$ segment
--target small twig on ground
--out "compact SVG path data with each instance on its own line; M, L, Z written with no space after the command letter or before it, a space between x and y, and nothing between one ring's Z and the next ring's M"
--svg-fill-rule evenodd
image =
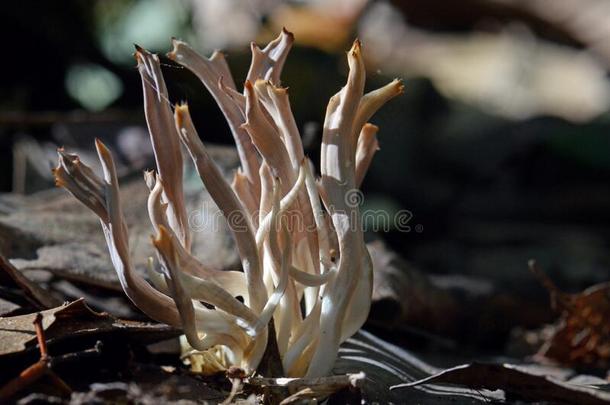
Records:
M552 308L556 311L570 307L570 302L569 297L556 286L556 285L548 276L537 264L536 260L532 259L528 261L529 270L538 278L542 285L542 286L546 288L550 295Z
M48 358L48 354L45 336L44 335L44 329L42 321L43 317L41 313L37 313L33 323L34 323L37 340L40 352L40 356L41 360L45 360Z
M313 400L320 401L337 392L347 388L359 390L363 383L366 377L364 372L357 373L316 378L275 378L253 377L244 379L245 386L256 391L261 391L270 402L275 403L287 404Z
M242 388L243 386L243 382L241 378L230 378L231 384L232 382L232 387L229 396L220 404L223 405L227 405L232 403L235 397Z
M101 341L97 341L93 348L81 351L68 353L58 356L53 356L49 361L49 367L53 369L53 366L57 364L75 361L87 357L96 357L100 355L103 345Z
M45 375L55 388L64 396L68 396L72 393L72 389L52 370L52 365L84 356L99 355L101 347L101 342L97 342L94 348L79 352L70 353L53 358L48 355L47 346L42 320L43 320L42 314L37 313L34 322L37 340L40 353L40 359L35 363L24 370L16 377L0 388L0 402L3 403L12 397L18 392L28 387Z

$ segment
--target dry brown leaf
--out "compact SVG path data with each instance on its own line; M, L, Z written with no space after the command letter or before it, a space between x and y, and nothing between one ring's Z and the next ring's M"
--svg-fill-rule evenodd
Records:
M392 390L402 389L419 386L425 384L454 384L467 386L476 389L481 388L493 390L501 389L517 398L530 401L541 401L560 404L610 404L610 393L595 388L591 386L568 383L549 376L538 374L523 366L507 364L492 364L472 363L449 368L429 377L412 382L393 386Z
M178 331L165 325L151 324L139 322L119 320L105 313L98 313L90 309L82 298L71 303L41 312L43 318L42 323L49 346L55 342L69 337L80 336L92 336L115 333L123 337L127 336L136 339L151 343L151 342L170 338L179 335ZM36 312L31 314L0 318L0 364L6 356L13 360L13 355L35 347L36 343L36 336L33 322L36 316Z
M610 367L610 309L610 283L601 283L588 288L579 294L569 294L562 292L536 266L532 261L529 267L542 281L551 294L552 305L557 311L561 311L561 316L551 336L539 350L537 357L541 359L549 359L567 366L581 368L596 368L606 370Z
M51 295L45 290L27 278L8 261L4 256L0 255L0 284L5 287L13 287L18 288L35 308L40 309L50 308L60 304L56 298Z

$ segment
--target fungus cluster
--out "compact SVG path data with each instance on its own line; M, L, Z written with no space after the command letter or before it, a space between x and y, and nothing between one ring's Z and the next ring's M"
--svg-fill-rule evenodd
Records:
M294 377L318 377L330 374L340 345L363 325L370 308L373 271L370 257L364 242L358 206L349 198L360 185L377 148L376 127L367 121L385 102L402 92L403 86L397 79L377 90L364 94L365 70L359 41L355 41L348 55L349 73L346 85L329 100L324 123L320 163L321 176L316 179L313 164L305 157L299 132L290 108L287 88L280 87L280 74L293 40L292 34L285 30L263 49L252 44L252 60L242 93L238 91L223 55L217 51L209 58L202 57L183 42L175 39L168 57L196 74L212 95L225 116L236 143L241 165L230 185L210 157L193 124L186 104L170 105L158 56L138 47L135 54L143 86L145 112L156 161L156 170L144 173L149 190L148 209L153 231L152 243L158 255L149 260L149 282L135 271L129 255L128 232L122 212L118 180L111 152L97 139L96 148L104 173L99 177L75 155L59 150L59 165L53 170L57 185L66 189L99 217L113 264L127 297L152 319L183 329L192 361L207 371L237 366L248 372L256 371L265 355L277 358L283 375ZM181 143L188 152L206 189L226 219L241 260L242 271L228 271L211 268L199 261L191 250L191 235L183 194L183 160Z

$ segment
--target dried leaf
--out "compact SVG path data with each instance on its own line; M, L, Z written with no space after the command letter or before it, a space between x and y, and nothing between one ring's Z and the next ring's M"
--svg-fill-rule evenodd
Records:
M551 336L540 349L536 356L540 359L548 359L572 367L606 369L610 368L610 314L610 283L602 283L591 287L578 294L569 294L561 292L545 274L536 266L535 262L530 262L530 269L541 279L543 284L550 292L553 307L562 313Z
M43 319L43 325L47 340L50 345L65 338L71 338L76 335L93 337L104 334L114 334L132 339L144 341L148 343L173 337L179 334L177 330L165 325L151 324L132 321L119 320L107 314L95 312L88 307L82 298L77 301L41 312ZM36 343L35 329L33 323L36 313L11 317L0 317L0 363L5 360L10 361L15 357L9 356L34 348Z
M384 341L361 329L357 334L342 344L339 353L339 358L333 369L333 374L343 374L365 372L366 378L361 385L361 392L364 403L403 403L408 396L410 403L454 404L459 403L486 403L504 400L504 393L458 387L444 387L440 388L420 387L411 388L408 392L401 390L390 391L390 387L397 384L423 379L439 372L440 370L428 364L406 350Z
M579 385L562 381L552 377L535 373L523 366L507 364L494 364L472 363L450 368L428 377L413 382L395 385L390 388L396 390L415 387L426 384L450 384L463 385L475 389L503 390L519 399L531 401L542 401L561 404L610 404L610 392L606 392L591 386Z
M0 283L6 287L14 286L21 290L33 306L40 309L50 308L60 304L57 299L35 283L29 280L4 257L0 254Z
M568 295L560 320L550 340L546 342L537 355L569 366L605 369L610 368L610 322L610 283L603 283L589 288L579 294Z

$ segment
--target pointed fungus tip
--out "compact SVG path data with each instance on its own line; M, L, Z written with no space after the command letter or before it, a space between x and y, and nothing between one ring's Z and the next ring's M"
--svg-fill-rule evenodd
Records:
M255 80L253 84L251 82L252 86L260 89L271 85L270 81L268 80L258 78L258 79Z
M176 105L174 116L175 115L176 126L179 128L183 128L183 127L185 116L189 114L189 111L188 104L185 102Z
M65 159L67 158L67 153L65 151L64 147L59 147L61 148L57 148L57 152L60 158Z
M363 127L363 131L367 134L374 134L379 131L379 127L369 122L366 122Z
M348 52L348 56L355 57L359 57L361 54L361 43L359 39L355 39L352 46Z
M210 60L221 59L227 58L224 52L220 49L214 49L210 57Z
M279 96L283 96L288 94L289 87L279 87L275 85L272 83L270 83L271 86L274 93Z
M393 88L397 95L403 94L404 92L405 86L402 80L403 79L394 79L392 83Z
M251 42L250 44L251 52L254 54L261 54L262 52L262 51L258 45L254 42Z
M185 114L189 113L189 107L187 102L186 101L182 101L178 103L177 103L175 107L175 112L178 114Z
M170 246L170 235L168 231L164 225L159 225L158 231L157 235L151 235L151 239L154 246L158 249L167 252L171 251Z
M110 153L108 148L106 146L100 139L96 137L95 140L95 144L98 151L102 154L108 154Z
M287 27L282 27L282 32L285 36L286 34L292 41L294 38L294 34L290 31L285 28Z
M177 49L179 45L179 44L183 42L181 41L175 37L171 38L172 49L171 51L166 53L165 56L169 59L173 61L177 61Z

